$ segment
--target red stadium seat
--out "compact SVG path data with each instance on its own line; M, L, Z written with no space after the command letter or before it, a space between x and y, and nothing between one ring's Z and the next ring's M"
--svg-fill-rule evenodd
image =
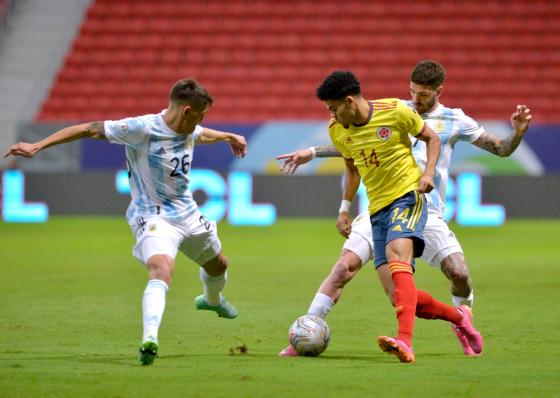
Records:
M445 104L458 104L477 117L502 118L511 111L512 99L526 99L542 121L559 119L560 104L556 99L560 78L560 23L560 7L547 0L537 0L527 3L520 0L476 2L378 2L325 0L319 3L311 0L293 2L233 0L229 2L166 1L152 0L95 0L90 7L74 42L37 118L43 120L91 119L87 115L123 116L128 112L152 111L165 105L168 88L181 77L196 77L217 97L211 120L259 121L269 118L326 118L321 106L312 107L315 88L326 74L335 69L351 69L358 75L368 96L407 96L410 70L421 59L432 58L442 62L448 70L445 95ZM142 98L142 107L133 106L134 95ZM67 99L86 96L88 103ZM120 100L122 92L129 94L126 100Z

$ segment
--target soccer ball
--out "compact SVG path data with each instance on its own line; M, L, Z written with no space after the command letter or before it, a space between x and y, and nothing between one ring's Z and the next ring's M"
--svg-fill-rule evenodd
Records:
M325 320L317 316L311 315L304 315L295 320L289 330L289 339L291 344L300 355L305 356L317 356L323 352L328 346L330 338L330 329Z

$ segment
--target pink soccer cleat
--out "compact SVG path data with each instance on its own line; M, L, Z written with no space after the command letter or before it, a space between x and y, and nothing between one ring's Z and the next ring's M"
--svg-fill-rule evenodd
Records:
M457 326L452 324L452 329L453 331L456 335L459 341L462 346L464 354L468 356L479 356L472 349L465 335L462 334L457 328Z
M463 348L464 354L472 356L480 355L482 353L483 345L483 337L474 327L472 323L472 311L467 305L461 305L456 309L463 314L463 319L461 323L457 325L452 325L452 329L458 338Z
M407 344L400 340L395 338L384 336L379 336L377 339L378 344L382 351L386 352L393 355L397 356L400 362L411 363L415 362L415 356L411 348Z
M280 351L278 355L283 357L298 356L299 356L299 354L294 347L291 344L285 348L281 351Z

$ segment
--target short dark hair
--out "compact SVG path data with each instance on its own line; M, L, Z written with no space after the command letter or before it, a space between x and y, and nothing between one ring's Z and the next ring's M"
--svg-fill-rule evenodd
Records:
M330 100L338 100L348 96L361 95L360 83L352 72L348 71L335 71L328 75L324 80L320 86L316 90L316 94L319 99L323 101Z
M170 101L180 103L188 103L198 108L203 108L212 105L213 101L212 97L205 88L201 86L198 82L192 79L181 79L171 89L169 95Z
M416 84L429 86L434 89L438 87L444 83L446 76L445 70L441 64L435 61L431 60L424 60L417 63L417 64L412 71L411 76L411 81Z

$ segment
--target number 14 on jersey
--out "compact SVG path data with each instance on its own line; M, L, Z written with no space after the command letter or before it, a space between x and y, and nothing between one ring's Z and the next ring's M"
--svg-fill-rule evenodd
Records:
M380 163L377 156L375 149L376 148L372 148L370 154L367 154L365 150L363 148L360 153L363 158L365 166L369 167L373 165L377 167L379 167Z

